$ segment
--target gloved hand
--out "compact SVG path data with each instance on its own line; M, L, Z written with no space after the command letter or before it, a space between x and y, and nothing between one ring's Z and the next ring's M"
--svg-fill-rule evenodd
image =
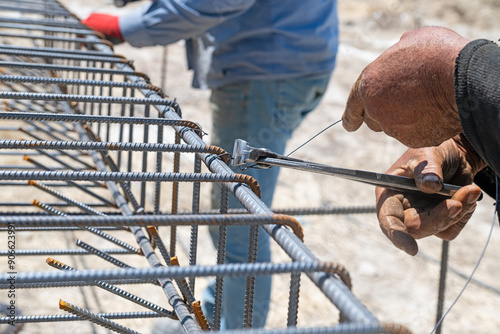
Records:
M400 40L364 69L351 90L342 119L344 128L348 131L356 131L364 121L371 130L383 132L410 147L425 147L437 145L461 132L461 127L454 92L454 72L455 60L459 52L469 41L449 29L440 27L425 27L404 33Z
M394 245L411 255L416 255L418 251L417 239L433 235L446 240L453 240L461 231L474 212L481 190L478 186L471 184L476 173L486 165L463 136L456 136L438 146L418 149L409 149L387 172L391 174L400 175L414 178L419 189L426 193L434 193L440 190L444 181L448 183L459 185L466 185L456 192L452 198L439 202L418 194L400 192L382 188L376 188L377 213L380 226L385 235L392 241Z
M99 13L93 13L81 22L86 25L90 28L96 31L103 33L107 39L111 41L113 44L117 44L121 43L125 41L120 31L119 24L119 17L117 16Z

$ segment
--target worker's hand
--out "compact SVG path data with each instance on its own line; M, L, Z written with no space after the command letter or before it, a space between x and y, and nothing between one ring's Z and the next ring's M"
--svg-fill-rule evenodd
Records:
M457 136L444 142L439 146L416 149L410 149L389 169L387 173L414 178L419 189L426 193L435 193L441 189L443 182L459 185L466 185L456 192L453 197L440 202L429 198L422 194L399 192L382 188L376 188L377 213L380 226L385 235L392 241L394 245L411 255L416 255L418 251L416 239L434 235L445 240L453 240L461 231L475 210L477 200L482 192L478 186L471 184L476 173L486 166L463 136Z
M454 94L454 70L455 60L461 50L469 41L449 29L438 27L425 27L404 33L398 43L391 47L364 69L351 90L342 119L344 128L348 131L356 131L364 121L371 130L383 132L410 147L424 147L437 145L461 132L461 126Z
M86 25L90 28L105 35L105 37L109 40L114 44L118 44L124 42L124 39L121 33L119 25L119 17L117 16L99 13L93 13L81 22Z

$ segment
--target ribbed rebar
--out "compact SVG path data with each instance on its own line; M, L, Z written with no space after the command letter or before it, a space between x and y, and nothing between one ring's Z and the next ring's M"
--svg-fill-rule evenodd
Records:
M65 180L66 184L71 187L74 187L82 191L91 196L100 202L105 204L105 206L114 207L116 207L115 204L101 196L92 191L86 187L72 181L69 180ZM40 163L32 158L28 156L24 156L24 160L29 162L36 166L39 169L51 171L54 171L54 169L50 168L45 165ZM84 204L88 207L92 207L90 205L86 204Z
M102 56L80 55L75 55L63 54L48 52L35 51L9 50L5 50L0 47L1 54L6 55L24 56L31 57L38 57L46 59L62 59L80 61L94 61L106 63L113 63L126 62L128 61L120 57L112 56ZM64 29L48 28L44 28L45 31L54 30L62 30ZM6 26L6 24L0 24L0 29Z
M138 172L96 172L74 171L14 171L0 171L0 180L38 180L63 181L69 179L75 181L103 181L126 182L136 181L151 182L210 182L233 182L244 183L248 185L260 196L260 187L256 181L252 177L243 174L225 175L206 173L156 173L148 172L144 173Z
M340 324L334 327L300 328L274 329L270 330L262 329L236 330L230 330L222 332L217 332L213 333L236 334L377 334L381 333L400 334L411 334L411 332L405 327L401 325L390 323L378 323L376 322L372 324L361 324L357 323L347 324Z
M192 305L195 301L193 294L193 293L190 286L185 278L180 278L182 279L175 278L177 279L174 279L178 285L185 299L188 304L188 307L192 307ZM174 266L179 266L180 264L178 260L177 256L171 258L171 265Z
M63 27L84 28L85 26L75 19L71 17L68 17L68 20L41 19L32 19L21 17L22 18L16 17L0 17L0 22L10 22L19 23L27 25L39 25L48 26ZM9 46L15 48L23 48L20 46ZM95 52L100 54L102 52L92 51L87 52ZM7 45L3 45L3 47L10 47ZM61 49L61 52L66 51L63 49Z
M0 35L1 37L24 38L33 40L34 39L38 39L46 41L69 42L81 44L79 43L89 43L89 40L87 38L69 37L64 37L45 35L25 34L13 33L1 32ZM106 40L100 40L98 39L91 42L91 43L96 44L105 44L109 46L110 42ZM10 66L8 64L1 66ZM3 8L0 6L0 10ZM16 66L11 66L14 67Z
M220 330L221 326L222 312L222 303L224 291L224 276L216 276L215 281L214 301L213 322L213 328L215 331ZM227 227L222 225L219 227L219 231L217 241L217 264L225 264L226 250ZM225 214L228 210L228 206L229 196L227 187L223 185L221 188L220 207L219 210L221 214Z
M76 245L93 254L98 256L107 261L119 267L124 268L132 268L132 267L125 263L117 259L102 251L97 249L78 239L76 243Z
M87 213L100 216L104 216L104 214L78 201L74 200L50 187L47 186L43 184L38 183L32 180L31 179L28 183L28 184L37 188L43 191L76 207L82 210Z
M256 215L225 215L160 215L158 216L146 215L102 217L92 216L74 216L62 218L54 217L32 216L0 216L0 227L6 227L10 224L15 224L19 227L65 227L88 226L145 226L153 225L158 226L195 225L260 225L273 224L289 226L298 238L303 238L303 233L302 228L297 220L292 217L281 215L264 214Z
M116 102L120 101L132 104L145 104L172 105L171 101L163 99L154 99L154 100L138 98L130 98L106 97L92 96L83 95L69 98L74 95L61 94L39 93L13 92L1 92L0 97L4 98L21 99L36 99L49 100L68 101L91 102L96 102L102 100L108 100ZM149 84L149 79L145 74L136 72L124 71L120 70L89 67L71 66L32 63L0 61L0 67L43 70L52 71L66 71L88 73L99 73L117 75L128 75L132 74L144 78ZM66 38L62 40L78 43L88 42L88 40L81 38ZM0 36L29 37L25 35L21 35L0 33ZM106 44L108 42L99 40L93 43L102 43ZM52 39L49 37L39 37L42 39Z
M164 98L155 99L128 97L105 96L85 95L64 94L44 93L18 92L8 92L2 91L0 94L0 98L9 99L24 100L67 101L102 103L130 104L155 105L163 105L170 106L173 102ZM5 64L0 61L0 66L5 66ZM89 71L91 70L88 68L81 68ZM20 63L25 65L24 63Z
M88 251L81 249L16 249L16 256L46 256L69 255L88 255L89 253ZM102 249L101 252L108 254L124 255L129 254L135 254L137 253L132 253L128 250L122 249ZM7 250L0 250L0 256L7 256L8 254ZM16 226L16 232L18 229Z
M55 282L33 283L22 283L16 284L16 289L36 289L68 287L93 286L93 282L77 281L71 282ZM122 280L110 279L106 281L109 283L122 285L137 284L153 284L151 279L144 280L140 279L128 279ZM10 288L10 284L0 284L0 290L7 290Z
M290 278L289 301L288 308L287 323L287 327L296 327L298 319L298 307L300 291L300 273L292 273Z
M34 206L39 208L52 215L61 216L65 216L67 215L63 212L52 207L46 204L42 203L35 199L30 203Z
M23 150L32 149L74 150L114 151L161 152L203 153L211 153L218 154L221 150L213 146L197 147L186 145L165 144L151 143L138 143L116 142L92 142L70 141L51 141L29 140L0 140L0 149L19 149Z
M357 214L361 214L376 213L376 206L350 206L348 207L342 206L340 207L331 207L309 208L272 208L272 212L276 214L280 214L293 216L312 215L334 215ZM229 209L226 213L232 214L236 214L240 215L247 214L252 214L246 209ZM200 213L203 214L218 214L220 210L214 209L208 210L201 210ZM181 211L177 214L191 214L191 211Z
M72 115L52 113L40 113L34 112L26 113L22 113L11 111L0 112L0 118L5 119L36 120L54 121L63 122L79 122L103 124L145 124L152 125L175 126L184 126L202 132L201 126L197 123L185 120L167 120L159 118L132 117L128 116L118 117L114 116L94 115ZM211 149L216 154L224 154L225 152L220 147L204 145L200 147L211 147ZM188 153L191 145L169 144L175 147L184 148ZM195 152L198 147L195 147Z
M33 315L29 316L15 316L15 323L29 323L52 322L77 321L85 320L80 317L75 315ZM157 318L163 316L155 312L114 312L112 313L98 313L95 315L109 319L129 319L152 318ZM13 320L7 317L0 317L0 324L5 324Z
M77 28L59 27L45 27L42 25L28 25L20 23L13 22L9 23L0 23L0 29L8 29L32 31L40 31L54 33L80 34L95 34L92 30L82 28L82 29ZM17 54L5 53L9 55L24 56L32 56L29 54Z
M109 329L118 333L129 334L140 334L139 332L131 330L118 324L111 321L103 317L93 313L89 311L78 307L67 302L60 300L59 304L59 308L71 313L83 319L88 320L105 328Z
M94 234L99 236L104 239L117 245L132 253L141 254L141 250L126 243L96 228L90 227L86 227L86 229Z
M172 193L171 210L172 214L176 214L178 210L179 202L179 182L173 182L172 187ZM172 226L170 229L170 256L176 256L176 243L177 233L176 226ZM180 152L174 153L173 166L173 172L176 173L180 171ZM181 144L181 138L178 130L175 134L175 144Z
M160 306L145 300L135 295L121 289L111 284L101 281L97 280L93 282L97 286L105 290L121 297L132 302L149 309L163 316L168 317L174 319L178 318L170 311ZM58 269L68 271L78 271L77 269L70 266L61 262L55 260L51 258L49 258L45 261L51 266Z
M246 283L245 303L244 320L244 328L251 328L253 324L253 311L254 307L255 285L255 275L248 275ZM257 259L259 231L259 226L250 226L250 230L248 256L248 263L256 263Z
M157 89L153 85L145 83L135 83L111 81L104 81L92 80L46 77L22 76L18 75L0 75L0 82L21 83L48 84L56 84L62 86L86 86L103 87L130 88ZM60 54L66 54L63 50L59 49L39 48L22 48L18 47L12 48L9 49L15 50L37 51L54 52ZM93 54L88 52L82 52L74 51L67 53L86 56ZM9 48L9 46L4 45L0 46L0 50ZM98 55L102 55L99 52Z
M322 272L330 274L337 272L339 265L326 262L303 262L281 263L269 263L258 262L254 263L246 263L228 264L208 266L185 266L181 267L175 266L168 267L146 268L109 269L105 270L85 270L74 272L56 273L52 271L48 272L28 272L18 273L16 282L23 283L48 282L89 281L101 280L106 281L110 279L132 279L136 278L140 279L165 277L172 278L197 277L207 277L221 275L228 277L244 277L250 275L265 275L298 272ZM0 274L0 281L6 280L10 277L6 274Z
M163 242L158 233L157 229L153 226L148 226L149 235L153 238L156 246L160 252L167 266L174 265L178 267L179 263L176 257L171 258ZM175 279L176 282L182 294L188 305L191 305L195 300L192 290L184 279Z
M189 256L189 265L193 266L197 264L198 234L198 227L195 223L191 227L190 239ZM199 213L200 201L200 182L193 182L192 201L192 210L193 214ZM194 173L197 174L201 173L201 159L196 154L194 164ZM191 291L195 291L195 279L193 278L189 280L189 284Z

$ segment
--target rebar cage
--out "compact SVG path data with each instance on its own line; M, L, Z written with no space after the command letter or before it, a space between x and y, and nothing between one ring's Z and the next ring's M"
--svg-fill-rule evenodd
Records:
M184 330L190 333L220 329L221 305L225 276L243 276L247 278L246 302L243 327L252 328L253 296L256 275L288 274L290 279L289 295L282 308L289 315L277 332L374 333L403 333L405 328L395 324L380 323L350 291L350 279L346 270L338 264L321 262L302 242L302 230L297 220L290 216L273 213L259 198L259 185L249 176L234 173L228 166L230 156L220 148L204 144L202 126L182 118L180 106L151 83L147 75L136 72L130 61L114 53L112 45L102 36L82 25L76 17L55 0L18 0L0 2L0 93L3 103L1 116L0 223L2 270L0 285L3 307L0 328L4 333L25 332L106 332L100 326L121 333L147 332L153 321L161 317L180 319ZM331 327L296 328L301 273L306 274L323 296L340 311L342 322L332 317ZM228 225L250 225L249 262L240 264L224 264L225 232ZM195 278L217 277L214 320L210 325L201 311ZM268 233L289 257L289 261L277 263L256 263L257 240L259 233ZM204 225L219 226L218 246L210 263L203 264L196 258L202 241L197 228ZM221 184L220 209L210 210L210 186L215 183ZM227 196L235 196L246 210L228 213Z

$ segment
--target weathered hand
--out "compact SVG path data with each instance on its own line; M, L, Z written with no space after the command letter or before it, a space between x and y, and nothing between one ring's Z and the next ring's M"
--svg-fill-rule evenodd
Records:
M387 172L391 174L400 175L414 178L419 189L426 193L434 193L440 190L444 181L451 184L464 185L452 198L439 202L423 195L412 193L402 193L382 188L376 188L377 213L380 226L385 235L392 241L394 245L411 255L417 254L418 250L416 239L434 235L445 240L452 240L459 234L475 210L477 200L481 193L481 189L477 186L471 184L476 173L486 166L466 140L459 135L435 147L416 149L409 149Z
M356 131L364 121L371 130L383 132L410 147L424 147L437 145L461 132L461 126L455 101L453 80L455 60L461 50L469 41L449 29L438 27L425 27L404 33L400 40L364 69L351 90L342 119L344 128L349 131Z

